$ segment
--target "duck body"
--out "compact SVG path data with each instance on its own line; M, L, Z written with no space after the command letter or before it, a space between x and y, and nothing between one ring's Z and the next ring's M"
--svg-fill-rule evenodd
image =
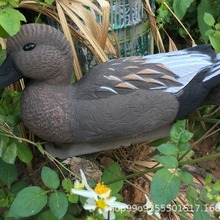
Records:
M69 84L72 68L73 59L69 44L61 32L52 27L45 25L29 24L23 26L18 34L8 40L8 50L13 68L23 76L31 79L22 94L21 109L22 119L27 127L40 137L48 141L58 144L68 144L69 148L73 148L74 142L86 147L85 143L103 143L127 139L134 139L140 136L172 124L175 120L183 118L199 107L211 91L220 84L220 58L208 44L178 51L141 57L120 58L103 63L94 68L79 81L73 85ZM3 64L0 69L0 73L3 72L4 66L9 64ZM92 152L97 150L92 149L84 152Z
M169 122L174 120L176 112L172 107L174 105L178 105L178 103L173 96L168 94L164 98L158 91L154 91L145 94L141 92L137 92L129 95L119 95L117 100L114 96L103 99L96 99L90 100L78 99L72 95L76 88L73 86L68 86L64 88L56 88L56 86L44 86L34 85L30 84L25 90L22 95L22 100L21 104L22 108L22 119L27 127L43 139L52 141L56 143L91 142L115 139L129 137L133 137L146 132L152 129L152 126L159 127L169 123ZM164 109L159 109L157 105L162 102L165 98ZM158 104L154 104L157 99ZM147 117L151 113L151 118ZM166 113L167 117L163 117Z

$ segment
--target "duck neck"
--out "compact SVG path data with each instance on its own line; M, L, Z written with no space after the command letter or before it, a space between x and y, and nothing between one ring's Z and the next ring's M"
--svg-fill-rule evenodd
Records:
M64 85L62 86L68 85L70 84L72 72L72 65L71 68L62 69L61 71L57 71L56 77L45 80L39 80L39 82L49 85Z

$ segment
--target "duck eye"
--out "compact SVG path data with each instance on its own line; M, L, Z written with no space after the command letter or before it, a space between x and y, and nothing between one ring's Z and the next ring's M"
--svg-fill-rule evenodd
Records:
M23 50L25 51L29 51L34 49L36 45L33 43L29 43L25 45L24 44Z

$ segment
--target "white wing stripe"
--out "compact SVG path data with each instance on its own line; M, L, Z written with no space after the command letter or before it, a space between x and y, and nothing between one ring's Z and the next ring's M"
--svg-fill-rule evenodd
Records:
M99 88L103 91L107 91L114 92L112 93L118 94L115 90L109 87L103 86L102 86Z

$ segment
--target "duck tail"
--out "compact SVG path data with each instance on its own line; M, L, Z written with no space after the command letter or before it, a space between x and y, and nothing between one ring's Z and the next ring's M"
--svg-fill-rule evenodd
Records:
M216 57L215 61L214 61L212 66L207 73L203 80L203 82L206 88L210 89L209 90L214 88L219 85L220 85L220 53L216 55Z

